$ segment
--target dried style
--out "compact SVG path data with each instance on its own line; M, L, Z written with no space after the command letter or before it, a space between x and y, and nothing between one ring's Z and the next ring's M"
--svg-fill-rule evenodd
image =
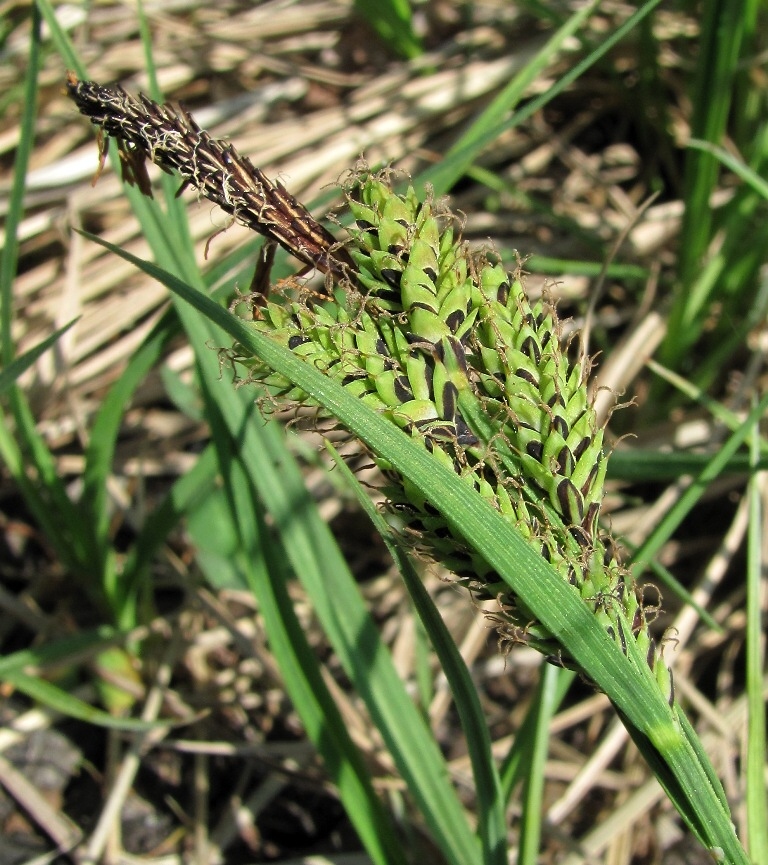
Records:
M79 79L70 71L67 77L67 92L79 109L102 133L99 144L101 164L105 161L110 136L118 141L124 179L151 197L151 189L145 163L147 158L169 173L176 171L185 179L182 188L191 185L241 223L280 245L304 263L338 279L348 278L355 268L346 250L341 247L330 232L314 219L305 207L278 182L273 183L245 157L241 156L230 143L213 138L199 127L189 112L154 102L142 93L136 99L119 86L109 87Z

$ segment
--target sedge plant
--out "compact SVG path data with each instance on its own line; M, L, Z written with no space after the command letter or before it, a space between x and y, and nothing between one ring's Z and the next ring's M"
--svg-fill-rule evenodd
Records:
M273 184L229 144L210 138L186 113L69 75L68 91L79 108L100 130L102 155L109 137L117 139L126 179L143 189L145 159L176 172L238 219L326 273L325 285L319 296L292 279L274 291L268 285L269 252L254 278L252 318L240 321L167 274L145 263L139 266L162 279L236 338L230 357L267 390L270 401L319 407L364 442L387 477L386 496L409 543L452 570L476 597L498 600L497 620L503 636L533 645L555 664L575 668L611 698L634 739L695 834L722 861L747 862L734 833L721 787L675 699L671 675L648 629L648 610L598 522L606 464L601 428L588 396L588 363L571 362L554 311L544 302L530 304L520 274L510 275L491 252L472 254L455 231L455 218L430 192L397 191L387 173L355 172L345 187L345 203L354 220L346 239L336 242L284 188Z

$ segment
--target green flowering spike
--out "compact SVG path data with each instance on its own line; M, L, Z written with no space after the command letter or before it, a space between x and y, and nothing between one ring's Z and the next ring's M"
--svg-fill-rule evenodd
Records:
M671 681L660 653L648 635L642 602L597 526L607 461L603 452L603 433L587 394L584 372L578 364L571 364L562 350L556 314L543 302L531 304L519 279L512 279L499 264L471 254L451 226L451 215L434 204L430 192L421 204L411 186L403 196L394 193L386 177L361 176L347 194L347 204L355 220L345 252L355 265L354 286L342 282L332 302L320 307L303 300L266 304L252 326L274 337L420 442L439 463L455 472L498 510L573 588L624 652L630 639L643 651L664 694L671 694ZM440 512L386 462L379 461L389 480L384 492L404 526L404 536L419 550L448 567L478 598L499 600L499 628L504 636L526 641L559 662L569 662L561 647L493 570L461 537L455 536ZM252 379L264 382L273 397L304 403L307 396L252 358L239 356L235 357L250 368ZM460 405L478 405L484 422L463 417Z

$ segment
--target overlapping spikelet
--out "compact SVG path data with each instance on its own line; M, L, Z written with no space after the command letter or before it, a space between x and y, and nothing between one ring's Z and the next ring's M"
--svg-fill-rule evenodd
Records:
M428 195L420 202L413 188L396 195L386 175L363 174L346 191L346 201L355 219L347 250L355 264L357 288L348 285L331 304L317 305L305 300L270 300L253 326L268 333L413 436L441 462L459 474L509 519L590 605L621 647L631 638L641 642L663 686L668 687L666 667L657 661L637 594L614 555L612 543L599 533L598 520L606 466L602 431L588 398L584 372L578 364L571 364L562 350L557 316L543 301L531 306L519 278L512 278L486 255L473 256L454 232L452 217ZM388 465L383 465L390 480L386 494L424 550L447 567L480 598L498 598L502 631L566 662L561 648L477 553L453 534L440 513ZM239 357L276 397L305 403L306 395L252 358ZM461 406L478 407L485 423L469 418Z

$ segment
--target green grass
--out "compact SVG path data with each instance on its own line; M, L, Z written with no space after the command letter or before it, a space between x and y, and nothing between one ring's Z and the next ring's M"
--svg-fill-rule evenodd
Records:
M415 484L487 558L612 700L630 734L680 813L704 846L723 850L723 862L749 862L732 832L721 789L679 704L672 709L662 700L643 658L625 657L560 581L498 514L400 433L293 356L258 337L206 296L215 275L197 270L182 203L174 197L175 181L165 177L162 207L126 189L152 247L153 263L134 262L173 290L174 305L148 336L90 421L81 496L71 497L16 380L61 333L19 358L12 343L13 292L25 177L34 139L39 33L30 42L22 127L0 273L2 351L0 455L50 548L100 617L99 625L73 639L56 638L0 660L0 676L33 700L92 723L142 731L147 723L117 714L132 709L117 698L105 711L75 698L48 672L79 667L82 657L106 657L118 645L128 661L153 649L142 629L158 613L151 568L162 546L179 524L186 524L194 545L210 554L198 563L211 584L231 578L249 587L288 694L370 858L377 863L409 862L401 827L374 786L363 754L354 743L289 596L290 581L298 576L337 659L372 720L423 822L444 861L460 865L508 862L506 814L522 780L520 863L537 862L542 832L541 785L550 721L574 674L547 667L516 741L503 761L496 760L472 679L412 567L393 543L393 553L454 696L471 756L477 800L471 814L450 781L446 758L404 683L330 531L318 512L279 424L262 424L250 391L226 386L212 345L250 340L254 351L303 387ZM697 482L659 524L635 558L648 565L716 475L742 456L738 469L752 472L766 457L759 427L765 399L745 421L705 394L744 350L748 326L764 315L756 280L766 257L765 190L757 183L740 183L729 201L712 211L708 203L725 170L713 153L698 146L686 151L682 184L686 209L676 266L665 275L671 301L662 361L674 375L657 379L654 412L664 418L672 406L700 402L731 431L718 453L702 458ZM138 527L128 549L118 549L110 528L108 492L117 441L133 394L181 332L195 351L195 394L210 430L210 444ZM710 3L702 9L702 36L687 90L695 107L694 137L719 146L726 128L751 178L765 174L764 94L750 80L744 64L758 46L758 5ZM551 65L565 38L578 33L599 5L594 3L561 25L531 62L465 130L442 160L416 179L446 192L470 172L487 148L599 61L624 37L648 50L648 20L658 3L647 3L623 28L599 45L587 45L553 89L520 108L525 87ZM765 740L759 605L760 498L753 482L746 606L750 761L744 771L748 821L738 829L753 862L768 861L764 775ZM396 4L378 32L391 32L394 53L415 57L420 49L404 6ZM51 30L51 44L64 66L88 77L47 2L36 5ZM648 476L643 456L623 456L625 472ZM692 469L683 459L663 469L674 477ZM381 517L361 500L375 525L389 542ZM342 485L359 498L359 483L343 474ZM670 133L648 124L648 138ZM659 68L643 70L648 81L661 76ZM148 70L153 73L151 47L147 41ZM647 51L650 63L658 63L658 51Z

